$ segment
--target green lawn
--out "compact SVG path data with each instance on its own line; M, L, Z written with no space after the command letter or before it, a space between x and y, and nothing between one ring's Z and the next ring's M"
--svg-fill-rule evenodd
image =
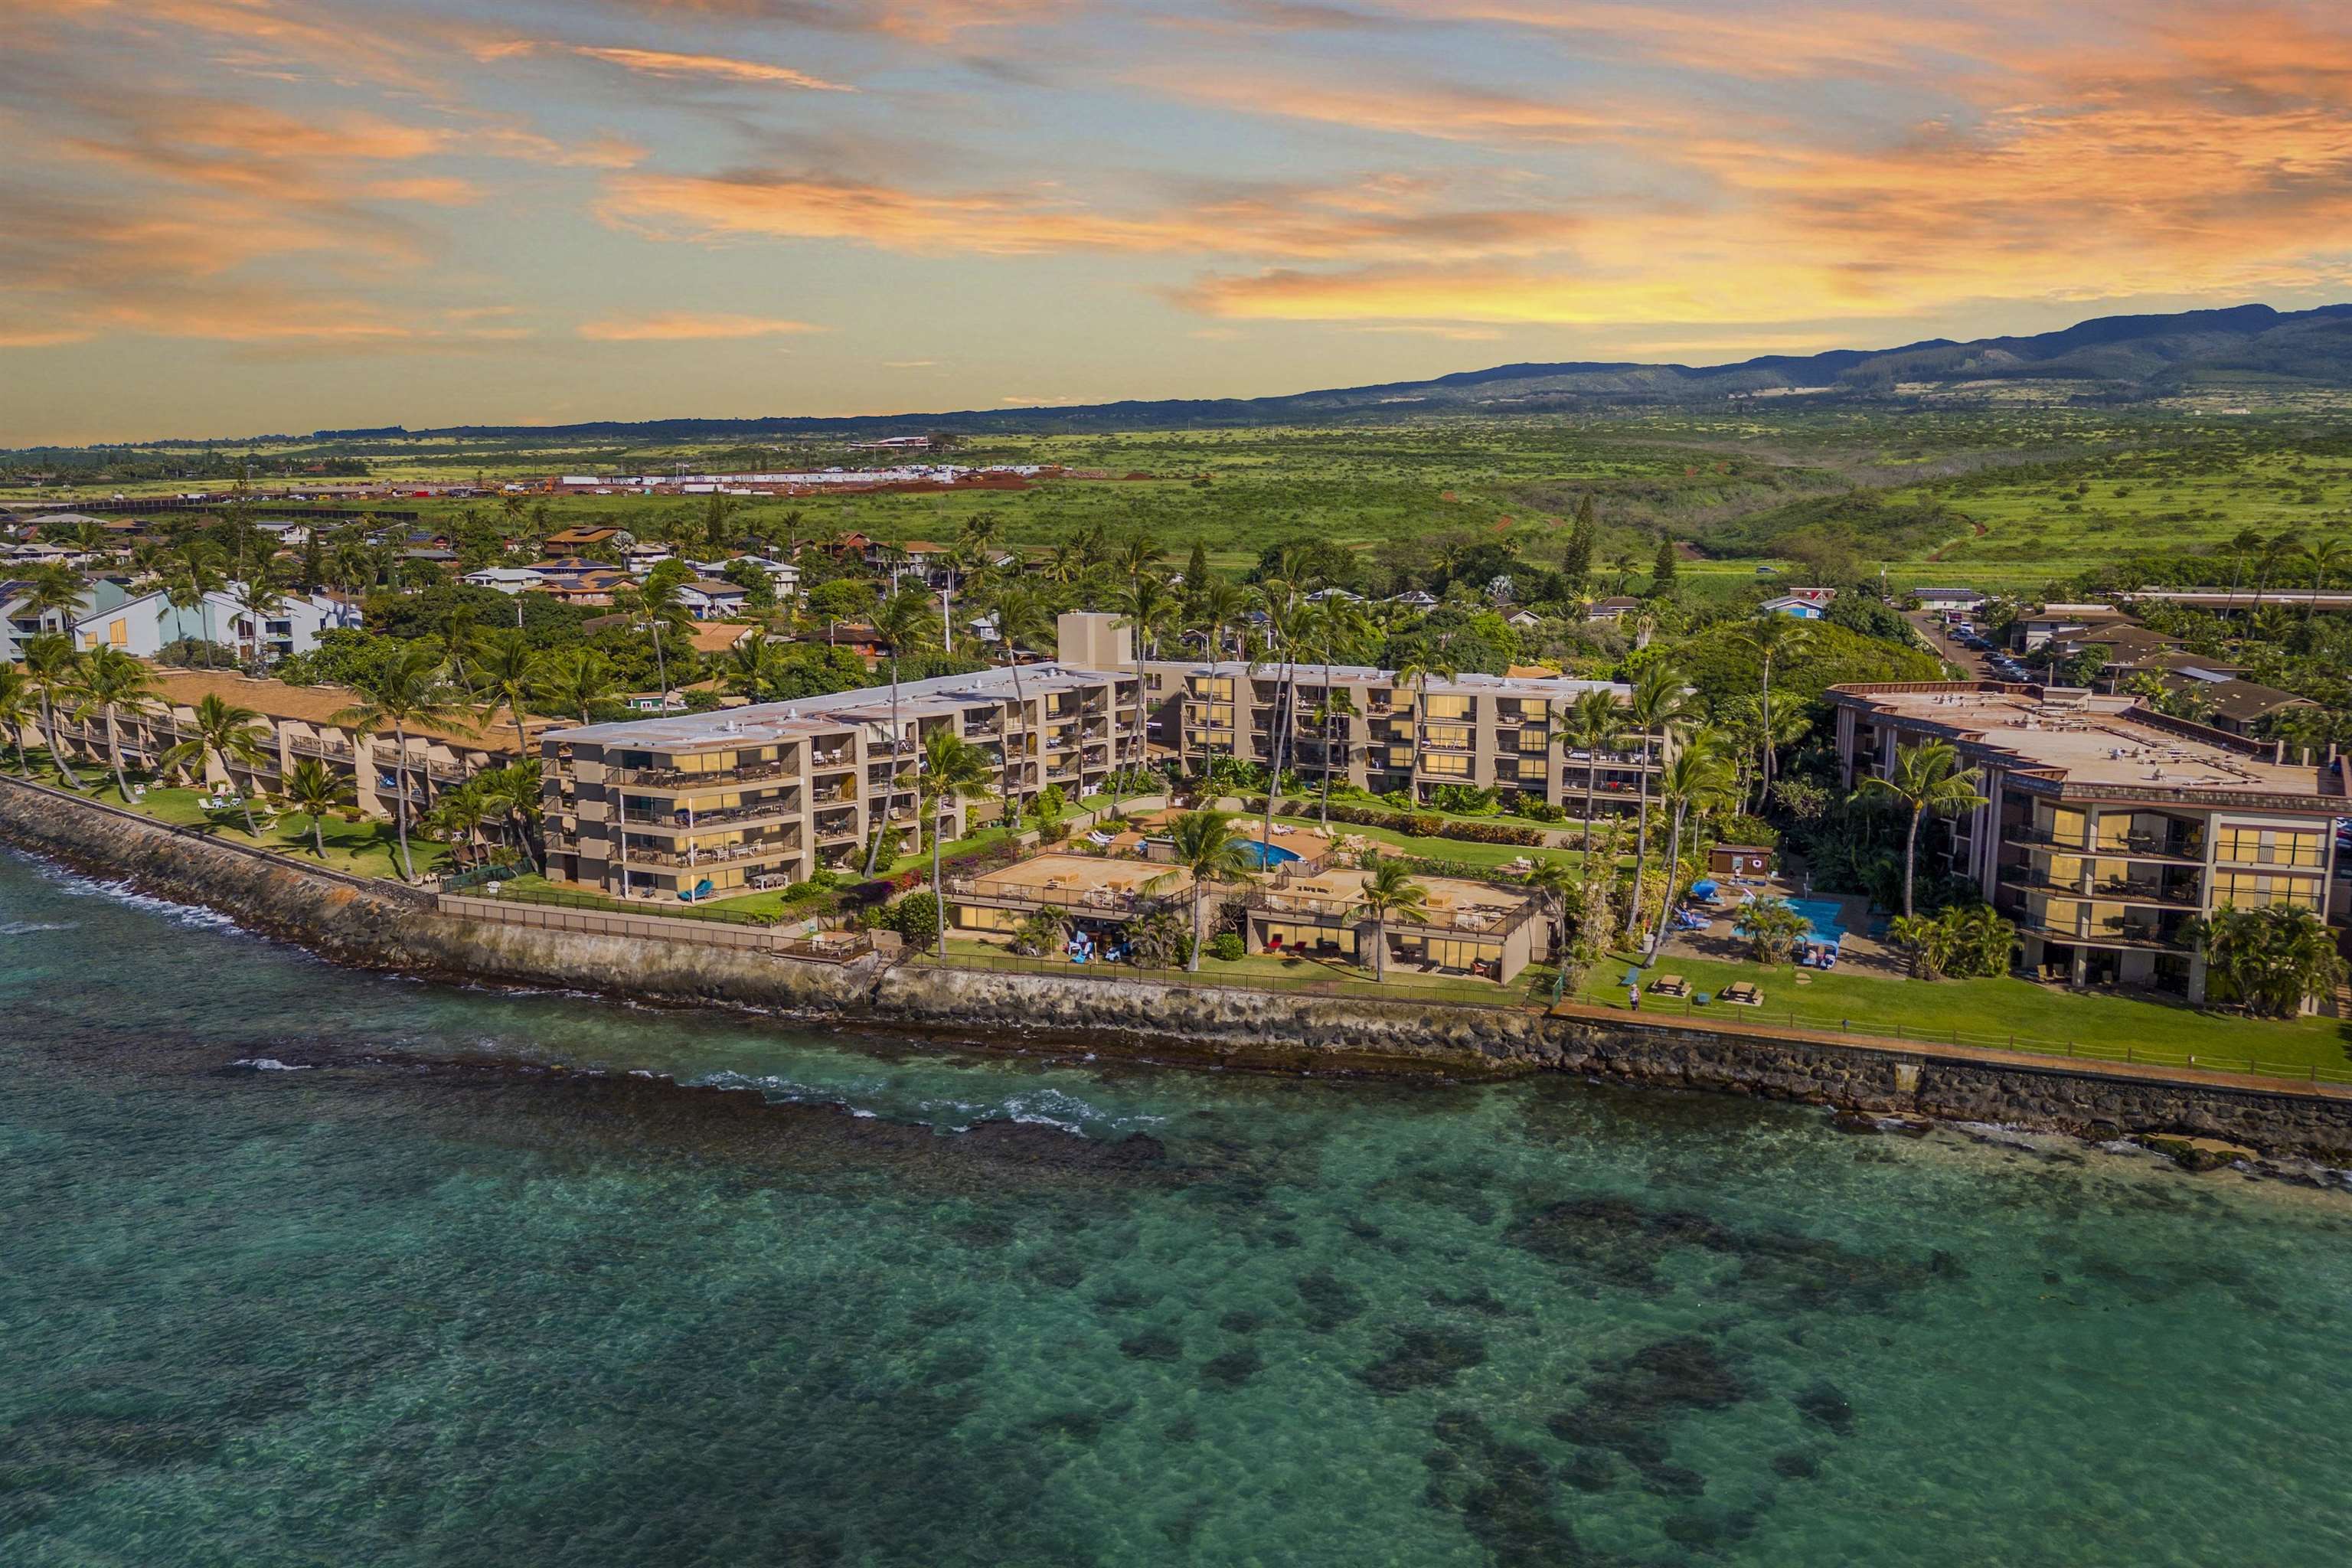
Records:
M123 806L172 826L198 829L224 841L260 847L350 874L378 879L397 879L397 845L394 824L369 819L354 824L331 815L320 828L327 852L320 859L314 846L310 817L289 811L273 820L257 805L255 818L261 830L258 838L247 832L242 814L236 808L207 813L201 805L202 791L151 784L143 798L126 803L118 796L110 770L79 767L82 795L110 805ZM448 849L411 830L411 853L419 877L436 875L447 868ZM52 765L37 752L32 773L38 781L53 787L66 788ZM143 776L132 773L131 783L139 784Z
M1383 827L1334 822L1330 826L1335 837L1359 835L1411 856L1451 861L1484 868L1501 867L1517 858L1557 860L1572 867L1582 863L1582 851L1546 847L1483 844L1434 837L1414 837ZM1275 821L1309 828L1319 826L1313 816L1276 816ZM1247 819L1253 823L1263 819L1254 816Z
M1766 1002L1760 1009L1696 1004L1644 994L1644 1016L1684 1014L1874 1034L1983 1046L2062 1053L2070 1042L2081 1053L2181 1066L2193 1055L2197 1065L2221 1069L2300 1072L2313 1068L2352 1071L2352 1029L2330 1017L2272 1023L2128 995L2067 992L2013 977L1924 982L1844 971L1812 974L1800 986L1794 966L1727 963L1671 953L1641 975L1643 987L1659 973L1680 973L1697 993L1717 994L1725 984L1744 980L1760 986ZM1579 999L1621 1009L1626 1005L1625 974L1633 961L1619 953L1587 975Z

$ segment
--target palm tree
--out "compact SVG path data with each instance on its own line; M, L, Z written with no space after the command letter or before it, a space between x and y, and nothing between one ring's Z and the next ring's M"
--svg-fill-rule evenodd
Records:
M994 595L992 609L999 647L1013 681L1015 725L1007 725L1001 737L1001 751L1008 784L1002 786L1009 831L1017 826L1026 784L1031 731L1022 674L1021 650L1022 645L1038 646L1050 635L1053 624L1044 602L1033 587L1016 580L1003 584Z
M31 777L26 733L37 727L39 708L37 685L26 673L11 665L0 665L0 732L7 735L13 744L19 776L27 780Z
M1186 587L1191 595L1189 617L1191 626L1203 633L1206 657L1213 661L1223 658L1225 633L1244 624L1252 603L1248 591L1237 584L1223 579L1213 579L1197 585L1188 582Z
M1909 813L1904 868L1904 914L1913 915L1916 843L1921 820L1929 813L1949 817L1985 805L1988 799L1976 790L1980 776L1977 769L1961 769L1958 752L1948 742L1932 741L1898 750L1892 777L1865 776L1857 793L1889 799L1901 805Z
M1567 916L1571 898L1581 890L1583 878L1561 860L1548 858L1540 860L1521 878L1521 884L1540 899L1555 927L1555 958L1563 962L1569 946Z
M782 677L782 656L764 630L753 630L733 645L724 657L719 681L724 689L744 697L750 703L758 704L767 701Z
M1687 689L1682 678L1662 661L1648 665L1635 677L1626 715L1643 742L1637 810L1637 851L1632 899L1624 931L1629 938L1638 930L1646 861L1648 818L1652 763L1657 748L1669 746L1687 718ZM1586 826L1586 847L1589 853L1591 828L1589 815Z
M610 700L620 689L611 662L603 653L588 647L574 647L554 653L541 672L537 682L538 702L546 705L541 710L577 713L583 727L593 724L592 710L597 703Z
M94 712L103 716L106 725L110 759L121 799L130 801L118 724L120 715L149 712L155 705L153 677L148 666L121 649L102 647L83 658L75 690L79 699L75 716L86 722Z
M47 632L28 639L23 649L25 669L39 696L42 721L47 744L62 781L68 788L79 789L81 784L61 747L56 728L55 710L58 702L72 696L79 679L81 658L67 635Z
M214 641L210 635L211 595L221 591L225 585L220 552L208 540L190 539L181 547L176 573L169 579L165 592L167 603L180 615L193 608L199 613L199 637L205 646L206 667L212 668ZM184 634L184 623L179 623Z
M254 727L263 718L257 710L230 703L216 694L207 693L199 700L194 710L193 733L162 753L155 763L160 773L194 766L199 773L208 773L207 762L217 756L225 777L232 762L246 767L250 774L270 755ZM250 786L238 789L239 803L248 835L257 839L260 836L252 814Z
M74 620L80 615L89 592L78 573L61 564L47 563L26 569L19 592L26 610L30 612L37 626L42 626L53 616L58 623L54 631L64 637L69 648Z
M1744 638L1761 656L1761 695L1763 731L1759 789L1769 790L1776 771L1777 754L1772 740L1771 679L1774 664L1780 655L1800 652L1810 636L1809 624L1793 616L1759 610L1742 631Z
M1410 791L1417 806L1420 803L1418 791L1421 753L1425 735L1428 687L1433 679L1451 681L1458 678L1459 668L1442 648L1434 652L1414 655L1399 667L1394 679L1397 685L1412 688L1414 696Z
M1599 686L1583 693L1568 706L1558 741L1564 751L1583 750L1588 759L1583 816L1588 837L1593 817L1597 773L1601 753L1623 733L1627 717L1618 705L1613 689Z
M1401 861L1372 854L1362 864L1367 874L1356 898L1357 907L1372 921L1372 968L1375 980L1384 977L1387 921L1395 917L1417 921L1428 920L1427 889L1411 879L1411 870Z
M473 780L458 787L442 793L423 824L451 846L454 858L461 868L470 859L477 837L485 823L494 816L494 807Z
M316 758L299 758L282 782L289 805L309 817L316 851L322 860L326 855L322 826L325 816L348 800L352 790L340 776Z
M1139 763L1146 756L1144 667L1151 640L1172 623L1178 611L1177 600L1162 580L1138 565L1119 600L1120 623L1130 632L1135 681L1135 729L1139 748ZM1127 766L1118 740L1116 711L1110 726L1112 773L1109 814L1117 817ZM1145 547L1155 556L1160 552L1141 538L1130 542L1129 563L1138 563Z
M526 704L543 682L547 662L521 628L506 628L479 637L475 645L471 659L473 674L480 680L484 703L479 715L480 723L490 723L501 704L507 709L516 734L519 758L530 755L524 715Z
M2332 537L2307 546L2303 552L2303 559L2311 566L2313 574L2311 597L2307 604L2305 620L2307 624L2315 611L2319 595L2329 570L2346 552L2342 541Z
M631 596L631 613L650 636L656 660L659 698L664 711L667 710L669 689L661 634L665 625L682 631L688 618L678 592L683 568L666 570L676 563L666 562L658 564Z
M545 862L536 839L543 816L543 767L539 758L527 758L520 762L483 772L475 781L488 804L514 824L524 852L535 870L543 871Z
M1679 873L1679 847L1685 817L1693 810L1705 811L1721 803L1734 787L1735 773L1711 731L1703 729L1694 732L1666 765L1661 778L1661 796L1670 812L1671 823L1661 909L1646 962L1654 962L1674 903L1675 885Z
M943 892L941 844L948 804L984 794L991 783L991 769L984 754L944 724L924 734L919 791L930 801L932 818L932 889L938 922L938 957L944 962L948 920ZM885 835L877 831L874 837L876 846Z
M284 611L287 595L269 579L266 566L238 586L235 598L239 609L251 622L253 628L253 658L257 664L267 662L268 621Z
M2243 911L2226 902L2209 916L2200 916L2186 924L2183 933L2201 945L2208 966L2228 993L2256 1016L2288 1018L2299 1013L2305 999L2324 996L2344 982L2347 971L2331 932L2312 910L2282 902Z
M466 732L460 701L445 680L441 660L424 643L404 642L389 660L353 685L363 700L333 715L330 721L351 727L364 741L389 727L395 740L394 782L396 834L404 879L412 883L417 880L408 840L407 754L405 745L409 726L428 722Z
M1307 610L1307 630L1312 648L1322 667L1322 692L1314 714L1321 742L1322 774L1320 812L1323 827L1328 828L1328 810L1334 756L1330 731L1333 719L1352 715L1352 703L1347 694L1332 691L1332 665L1360 651L1376 628L1357 601L1334 595L1318 603L1310 601Z
M1259 865L1229 817L1217 811L1203 810L1182 813L1170 826L1171 870L1144 883L1144 891L1155 894L1173 886L1180 872L1190 874L1192 947L1187 969L1198 971L1202 944L1202 909L1206 891L1212 882L1231 885L1245 882Z
M899 661L901 654L930 647L938 630L930 616L927 594L913 590L898 590L877 608L873 623L876 636L887 651L890 674L890 712L887 739L894 756L904 743L899 722ZM875 875L884 833L877 830L869 840L865 874L869 879ZM887 793L882 804L886 816L890 804Z
M1285 752L1294 727L1293 699L1295 667L1307 634L1307 616L1301 613L1287 584L1276 581L1261 585L1261 611L1265 620L1263 648L1251 662L1252 673L1264 662L1279 663L1274 716L1270 727L1267 784L1262 835L1264 841L1271 843L1271 819L1281 784Z

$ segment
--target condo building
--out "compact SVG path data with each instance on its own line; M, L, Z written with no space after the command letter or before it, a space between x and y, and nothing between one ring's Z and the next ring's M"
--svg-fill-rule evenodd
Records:
M2227 903L2243 910L2282 902L2341 919L2330 892L2336 869L2336 819L2352 813L2343 763L2168 717L2123 698L2067 689L1983 683L1854 684L1832 688L1840 756L1849 787L1869 775L1889 776L1901 749L1934 740L1948 741L1979 773L1987 805L1942 826L1933 852L2019 926L2027 972L2077 985L2144 987L2203 1001L2207 970L2188 922Z
M781 887L825 870L860 866L869 835L884 827L919 830L924 809L919 780L925 735L943 728L978 747L1001 782L986 798L948 803L947 834L953 838L999 817L1008 798L1024 805L1055 784L1073 801L1105 785L1114 769L1144 761L1136 730L1134 675L1057 662L901 683L895 710L887 687L806 700L553 731L542 742L550 877L624 895L668 900ZM1104 616L1063 616L1062 646L1116 648Z
M1284 767L1317 783L1328 767L1332 782L1385 794L1405 791L1424 803L1439 785L1461 784L1495 790L1507 799L1538 799L1581 809L1589 773L1598 805L1630 810L1640 795L1641 779L1658 763L1631 734L1596 756L1559 743L1564 709L1589 689L1608 689L1622 702L1630 691L1622 685L1550 676L1468 674L1407 685L1393 671L1361 666L1259 665L1229 661L1150 663L1145 668L1158 743L1195 773L1221 755L1271 767L1279 746Z
M197 704L209 695L257 715L247 724L257 743L254 756L224 758L215 752L189 769L205 784L246 793L281 794L284 778L300 760L316 760L347 786L353 807L379 820L394 817L400 795L406 794L412 818L434 807L443 794L488 769L517 761L520 754L512 718L502 707L477 729L439 722L408 725L404 739L387 728L368 735L336 716L365 700L356 692L335 686L293 687L276 680L214 671L159 669L152 672L153 706L116 712L113 733L127 764L146 771L175 745L198 738L194 722ZM83 766L105 767L111 753L107 721L102 711L82 718L58 708L52 728L69 758ZM525 735L534 738L547 726L536 718L525 720ZM38 724L26 732L36 745L46 742Z

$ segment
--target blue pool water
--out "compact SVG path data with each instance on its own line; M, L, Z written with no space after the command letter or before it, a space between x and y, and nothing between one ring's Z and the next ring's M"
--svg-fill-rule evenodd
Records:
M1793 899L1789 901L1795 910L1805 916L1811 924L1812 940L1817 942L1839 943L1846 931L1840 920L1842 906L1837 900L1812 899Z
M1302 857L1297 852L1279 846L1258 841L1250 841L1243 848L1261 870L1299 860Z

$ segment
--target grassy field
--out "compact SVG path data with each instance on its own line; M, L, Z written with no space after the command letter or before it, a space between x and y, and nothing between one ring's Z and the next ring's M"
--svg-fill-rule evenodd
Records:
M1676 953L1640 975L1644 986L1659 973L1681 973L1697 993L1717 994L1726 984L1743 981L1759 985L1766 1000L1760 1008L1706 1005L1644 994L1643 1016L1721 1016L1765 1024L1890 1035L1899 1029L1909 1038L2041 1051L2071 1045L2103 1058L2147 1060L2162 1065L2199 1065L2223 1070L2253 1070L2289 1075L2316 1068L2339 1073L2352 1069L2352 1027L2329 1017L2271 1023L2136 996L2069 992L2011 977L1922 982L1845 971L1812 973L1800 985L1795 967L1717 962ZM1624 1009L1630 957L1620 953L1587 974L1579 998L1594 1005Z
M76 770L83 787L77 793L107 805L125 807L173 826L198 829L217 839L274 850L341 872L377 879L398 878L396 833L393 824L368 819L355 824L330 815L320 826L327 852L321 859L314 847L311 818L292 811L273 817L257 808L257 837L247 832L241 812L236 808L208 811L202 805L203 791L150 784L143 797L125 803L117 795L110 772L81 766ZM446 847L411 831L411 854L419 877L436 875L449 867ZM66 788L52 765L37 752L32 771L36 779L53 787Z
M1556 860L1572 867L1582 863L1582 851L1548 847L1482 844L1441 837L1411 836L1384 827L1334 822L1331 828L1335 837L1359 835L1393 849L1397 853L1433 859L1448 860L1484 868L1499 867L1519 858ZM1289 816L1277 815L1274 821L1313 829L1318 826L1312 816ZM1245 815L1247 822L1259 822L1263 818Z
M1575 508L1589 495L1601 521L1601 585L1643 584L1660 535L1680 542L1682 592L1706 599L1756 584L1759 567L1801 571L1827 553L1900 586L1947 581L2023 590L2155 549L2210 548L2246 530L2352 532L2352 445L2346 409L2331 404L2262 405L2250 413L2220 396L2113 411L2057 404L1457 417L1355 426L970 437L949 454L958 463L1054 463L1096 477L1049 480L1015 491L806 497L750 502L756 511L801 513L804 527L856 530L885 540L950 539L970 519L992 518L1004 542L1042 551L1097 527L1117 539L1147 532L1179 561L1198 541L1219 570L1241 570L1283 539L1329 539L1381 565L1421 563L1444 541L1508 541L1536 564L1556 564ZM536 480L564 468L801 468L863 461L836 440L761 446L540 447L522 440L379 442L286 451L363 458L392 480ZM555 523L699 516L700 497L561 497L547 502ZM51 501L176 491L190 481L116 482L91 476L71 491L16 485L0 497ZM383 501L433 518L498 508L482 499Z

